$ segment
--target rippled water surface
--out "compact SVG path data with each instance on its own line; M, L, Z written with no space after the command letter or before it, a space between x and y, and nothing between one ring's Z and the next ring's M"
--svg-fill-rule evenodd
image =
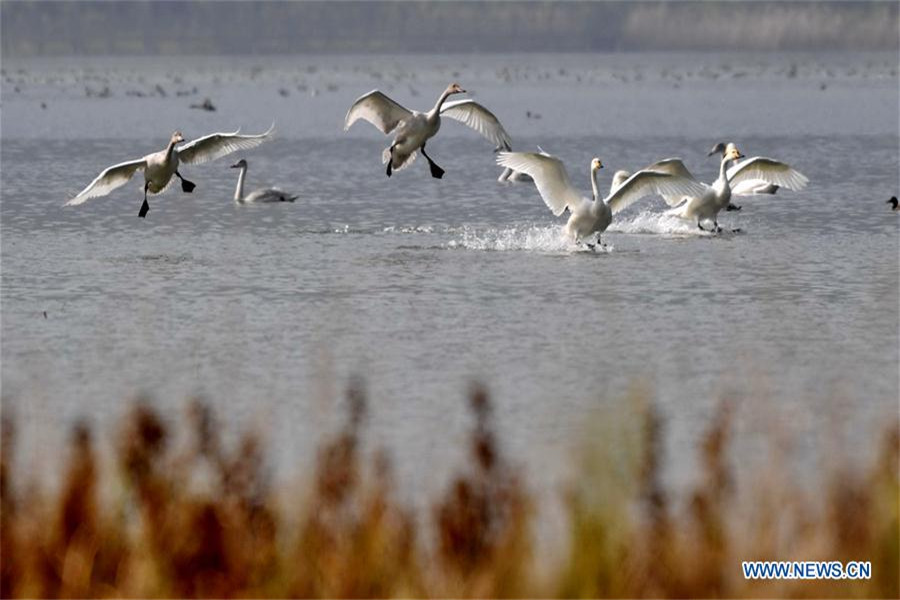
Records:
M460 443L470 423L464 399L470 381L483 380L492 390L502 437L534 487L546 488L563 469L583 425L638 382L651 391L667 421L667 458L674 483L690 480L697 441L719 397L743 398L739 428L752 442L754 413L775 414L800 435L799 460L813 466L823 459L814 440L837 404L854 446L867 446L879 420L897 413L898 389L898 219L884 203L898 188L898 85L896 55L640 55L576 56L243 58L171 60L122 59L4 62L2 94L2 376L4 403L22 422L23 435L51 447L78 416L110 426L137 393L145 393L177 420L189 395L208 396L228 426L262 422L279 465L300 463L338 414L333 401L354 373L365 377L371 400L369 436L392 451L408 489L440 487L463 457ZM413 107L426 108L449 80L458 80L504 119L518 149L542 147L566 160L574 183L589 194L588 163L600 155L607 184L614 171L677 155L705 182L715 178L717 166L705 153L718 140L733 140L750 156L761 154L788 161L811 179L804 192L738 199L744 210L722 216L721 225L742 231L713 236L666 216L660 199L640 202L621 215L605 236L607 248L594 253L568 243L531 184L499 186L490 145L457 123L446 122L428 151L448 172L442 181L431 179L423 160L388 180L379 161L385 139L364 122L343 133L343 112L357 96L377 86ZM175 188L153 199L147 220L137 219L141 180L73 209L61 206L104 167L161 148L176 127L189 139L214 130L263 131L275 119L278 137L248 154L248 186L277 185L300 195L295 204L242 207L231 202L236 176L228 158L181 171L198 186L190 196ZM208 96L219 107L214 113L188 108ZM32 450L32 460L51 462L52 453Z

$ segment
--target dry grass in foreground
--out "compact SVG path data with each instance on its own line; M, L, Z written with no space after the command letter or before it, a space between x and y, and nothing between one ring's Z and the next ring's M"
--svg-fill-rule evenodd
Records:
M347 395L348 415L341 431L321 445L305 497L285 508L268 477L261 441L249 433L233 448L224 447L213 413L200 401L189 405L191 448L175 450L173 429L147 404L137 404L118 432L115 469L100 470L92 431L81 425L72 430L69 460L58 494L48 495L12 468L15 434L12 422L4 419L0 468L0 591L3 597L617 597L897 597L900 535L898 520L898 425L884 432L877 460L864 472L837 469L823 477L819 497L811 499L790 480L744 477L755 485L742 489L728 459L732 410L723 402L699 449L702 478L687 498L676 502L660 483L662 424L654 409L639 398L629 399L627 414L597 433L602 442L584 456L578 476L565 498L570 530L568 552L537 576L534 568L539 549L532 530L536 509L517 471L504 456L495 436L488 393L476 387L469 400L476 421L469 442L470 465L450 482L428 516L415 515L392 495L391 464L383 453L368 461L360 443L366 408L362 387L352 385ZM749 582L741 576L741 560L871 560L872 580Z

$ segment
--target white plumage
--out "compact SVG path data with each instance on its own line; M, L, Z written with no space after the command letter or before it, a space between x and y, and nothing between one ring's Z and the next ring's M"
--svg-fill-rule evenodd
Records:
M445 102L450 95L466 92L457 84L453 83L441 94L433 108L426 112L414 111L404 107L378 90L374 90L358 98L351 106L346 115L344 129L349 129L357 120L362 119L370 122L383 133L393 136L393 142L382 154L383 162L387 164L386 171L387 176L412 164L419 151L427 159L433 178L443 178L444 171L425 153L425 145L440 129L442 115L459 121L473 129L499 147L507 146L510 142L508 135L495 115L483 106L469 99L452 102Z
M194 140L176 149L176 145L184 141L182 134L177 131L172 135L166 149L147 155L140 159L125 162L109 167L103 171L84 189L66 203L66 205L79 205L92 198L106 195L125 184L139 171L144 171L144 198L139 214L143 218L149 210L147 194L159 194L166 190L171 183L173 175L181 179L183 192L191 193L196 185L182 177L178 170L179 163L199 164L211 161L236 151L255 148L268 139L274 129L274 124L268 131L257 135L240 135L239 130L232 133L215 133Z
M685 219L696 220L699 228L703 230L702 221L712 220L715 230L719 230L717 216L720 211L730 206L731 197L735 194L735 188L744 191L755 189L760 191L766 186L776 186L795 191L803 189L808 184L808 178L785 163L764 157L755 157L730 164L744 157L733 143L717 145L709 154L722 153L719 177L710 185L703 184L704 190L702 194L692 195L664 195L666 202L675 208L668 213ZM657 170L696 180L679 158L671 158L649 165L649 169Z
M274 131L274 122L267 131L261 134L253 135L240 135L240 129L230 133L214 133L188 142L177 150L179 160L187 164L200 164L212 161L238 151L253 149L268 139Z
M567 234L577 243L596 232L598 243L601 235L612 222L612 217L643 197L654 194L697 194L703 190L697 182L666 173L647 170L640 171L624 180L605 198L600 198L596 172L603 166L599 158L594 158L589 166L593 195L592 201L584 197L572 186L562 160L543 152L536 153L501 152L496 162L500 165L527 174L533 179L542 199L555 216L560 216L567 208L571 213L565 228Z
M732 193L737 194L736 189L743 185L742 190L758 190L752 193L765 193L758 191L761 187L776 186L793 191L802 190L808 183L808 178L785 163L769 158L758 156L736 163L727 170L726 175L732 188Z
M516 171L508 167L505 167L498 178L498 183L516 183L524 181L530 181L531 179L529 176L519 171ZM512 149L510 144L504 144L496 149L496 151L505 151L510 152Z

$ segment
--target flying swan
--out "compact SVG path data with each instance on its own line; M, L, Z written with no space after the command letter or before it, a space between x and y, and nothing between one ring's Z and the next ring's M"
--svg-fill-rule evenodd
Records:
M808 178L785 163L768 158L759 156L747 159L728 166L731 162L744 158L734 143L728 143L722 152L719 177L711 184L701 184L703 193L679 195L662 194L667 203L674 208L667 213L689 221L696 219L698 228L706 231L701 222L708 220L713 222L715 232L722 231L717 222L717 216L719 212L729 206L734 189L747 189L747 181L756 186L762 182L795 191L803 189L808 182ZM697 181L679 158L670 158L652 164L647 169L664 172ZM716 146L709 155L719 152Z
M412 111L399 104L377 89L358 98L348 110L345 120L345 131L360 118L367 120L386 135L394 134L393 143L382 153L383 162L387 164L386 174L389 178L394 170L398 171L413 163L419 149L428 162L432 177L440 179L446 172L431 160L425 151L426 142L440 131L441 117L445 116L463 123L476 131L500 148L509 147L510 138L495 115L481 105L470 99L446 102L448 96L466 92L456 83L451 83L440 96L432 109L426 112Z
M147 155L140 159L120 163L107 168L102 172L82 191L66 203L66 205L79 205L92 198L106 195L128 182L137 171L143 171L144 179L144 197L138 216L144 218L150 209L146 194L159 194L166 190L171 183L173 175L180 179L183 192L190 193L194 190L195 184L183 178L178 169L180 163L191 164L199 164L215 160L236 151L252 149L267 140L274 130L274 124L266 132L256 135L240 135L238 130L232 133L216 133L195 139L178 148L175 146L185 140L179 130L173 133L166 149Z
M612 190L606 198L601 198L597 180L597 173L603 166L599 158L594 158L590 164L590 173L593 196L592 200L583 197L572 185L562 161L556 157L542 151L538 153L501 152L496 160L498 164L531 177L545 203L555 216L560 216L567 208L571 213L565 228L566 232L577 244L595 232L599 244L600 236L610 225L613 215L623 210L639 199L652 194L671 195L692 195L701 193L703 189L700 184L677 175L649 170L642 170L628 177ZM586 244L592 249L594 244Z
M240 169L238 180L234 196L234 202L240 204L282 202L294 202L298 196L290 196L285 192L277 188L266 188L258 189L245 196L243 192L246 173L248 169L248 164L245 159L241 159L229 168L236 168Z

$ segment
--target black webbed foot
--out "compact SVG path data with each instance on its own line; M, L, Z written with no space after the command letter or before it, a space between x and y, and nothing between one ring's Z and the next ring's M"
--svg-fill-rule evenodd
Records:
M726 211L740 211L742 208L742 206L739 206L729 203L727 207L726 206Z
M145 198L140 208L138 215L141 218L145 218L150 209L148 201Z
M441 179L444 176L445 172L444 170L433 162L429 160L428 162L431 174L433 178Z
M441 179L445 172L442 168L435 164L432 159L428 155L425 150L425 144L423 144L421 148L422 154L428 162L431 174L433 178Z
M194 183L187 180L183 178L176 169L175 175L181 180L181 185L183 192L187 193L191 193L196 187Z

